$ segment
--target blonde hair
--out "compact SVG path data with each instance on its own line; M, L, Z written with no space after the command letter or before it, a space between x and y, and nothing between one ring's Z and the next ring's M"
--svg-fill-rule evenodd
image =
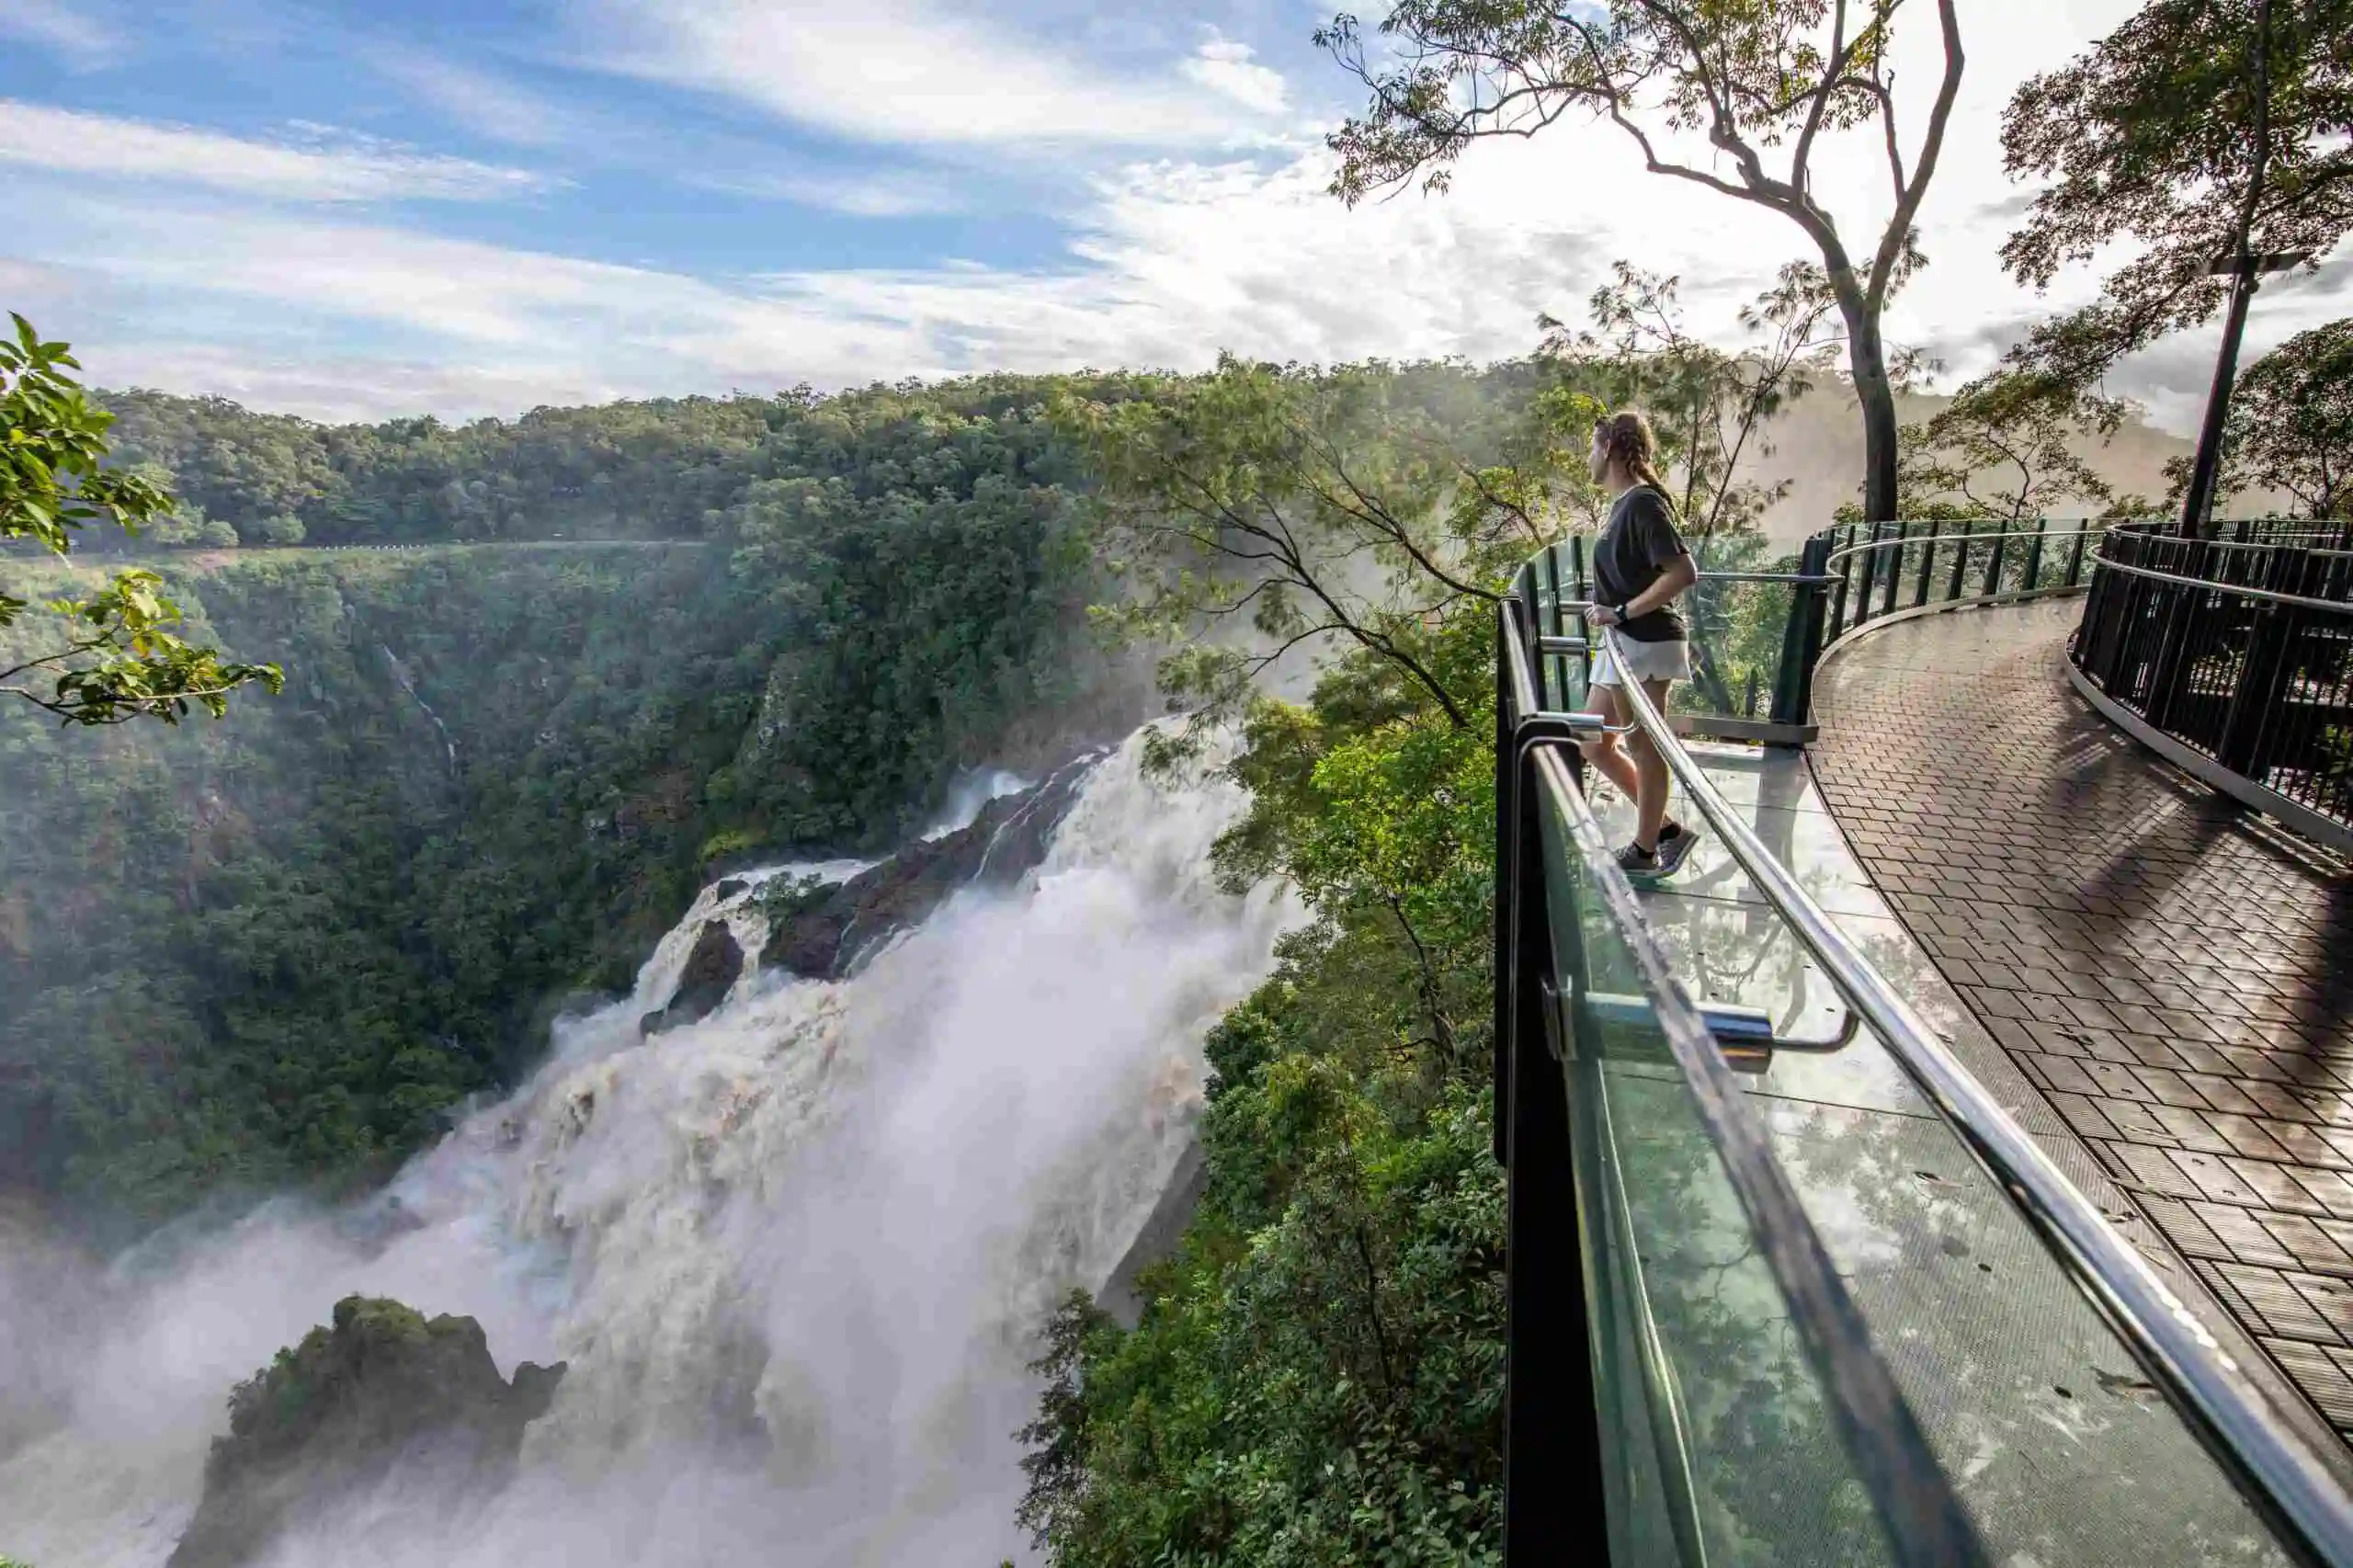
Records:
M1646 415L1638 410L1627 409L1616 412L1597 423L1595 434L1602 439L1605 454L1642 483L1665 492L1665 486L1654 465L1657 449L1656 437Z

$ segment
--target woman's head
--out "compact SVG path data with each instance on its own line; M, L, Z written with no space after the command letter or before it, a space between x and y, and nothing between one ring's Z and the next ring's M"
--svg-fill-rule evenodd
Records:
M1656 439L1646 415L1630 408L1610 415L1596 423L1590 467L1595 483L1608 484L1619 480L1630 483L1637 482L1665 488L1655 467Z

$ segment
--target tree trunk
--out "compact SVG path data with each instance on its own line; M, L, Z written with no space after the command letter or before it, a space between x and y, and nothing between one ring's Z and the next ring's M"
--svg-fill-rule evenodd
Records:
M1847 289L1836 291L1848 335L1850 368L1865 432L1864 519L1869 522L1893 521L1898 517L1898 421L1893 389L1887 372L1879 321L1858 291L1850 301Z

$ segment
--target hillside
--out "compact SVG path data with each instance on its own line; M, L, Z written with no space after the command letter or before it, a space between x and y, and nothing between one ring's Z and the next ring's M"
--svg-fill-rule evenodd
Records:
M64 1197L96 1224L152 1222L214 1193L371 1180L438 1131L465 1096L507 1084L544 1044L547 1012L568 994L619 990L719 860L767 848L857 849L896 840L970 767L1037 764L1070 738L1131 723L1144 696L1079 643L1091 582L1071 493L1044 473L1054 450L1019 405L978 414L895 394L885 405L788 407L779 438L741 447L703 539L657 549L188 550L153 556L199 635L241 658L283 665L286 693L241 700L224 722L63 733L21 704L0 713L0 858L11 871L0 896L0 1182ZM263 472L277 424L239 414L180 460ZM43 597L100 569L16 563L9 582ZM608 514L604 525L646 533L659 518ZM0 642L24 648L43 628L34 616Z
M1795 403L1768 428L1773 451L1756 464L1758 477L1768 483L1788 479L1791 491L1766 517L1766 532L1776 543L1793 543L1825 525L1838 506L1856 499L1856 484L1863 464L1863 437L1859 413L1842 383L1830 383ZM2136 493L2162 504L2168 483L2162 468L2168 459L2191 454L2195 443L2155 427L2137 416L2128 419L2108 443L2085 442L2081 449L2089 464L2121 494ZM1906 424L1924 423L1951 403L1949 397L1915 394L1898 399L1899 417Z

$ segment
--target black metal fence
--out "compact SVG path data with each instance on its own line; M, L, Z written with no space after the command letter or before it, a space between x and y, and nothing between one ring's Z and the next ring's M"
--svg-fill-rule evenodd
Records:
M2091 562L2090 593L2071 655L2081 679L2162 749L2166 741L2212 766L2197 769L2227 790L2339 843L2353 822L2353 523L2268 521L2223 524L2212 537L2178 538L2154 524L2124 525L2111 530Z
M1756 571L1702 570L1684 607L1691 621L1693 678L1672 692L1676 725L1693 734L1788 744L1811 740L1812 685L1816 665L1833 645L1870 625L1969 604L2009 602L2083 591L2090 546L2109 525L2089 520L2036 518L2017 521L1935 519L1837 526L1805 539L1797 553ZM1578 609L1592 593L1586 539L1572 536L1540 551L1526 568L1530 630L1551 644L1537 665L1547 700L1563 708L1582 705L1582 645L1570 654Z
M1808 541L1823 544L1822 569L1830 574L1824 648L1871 622L1954 604L2007 602L2075 591L2083 585L2088 546L2109 527L2097 520L2042 518L2010 520L1927 520L1839 525Z

